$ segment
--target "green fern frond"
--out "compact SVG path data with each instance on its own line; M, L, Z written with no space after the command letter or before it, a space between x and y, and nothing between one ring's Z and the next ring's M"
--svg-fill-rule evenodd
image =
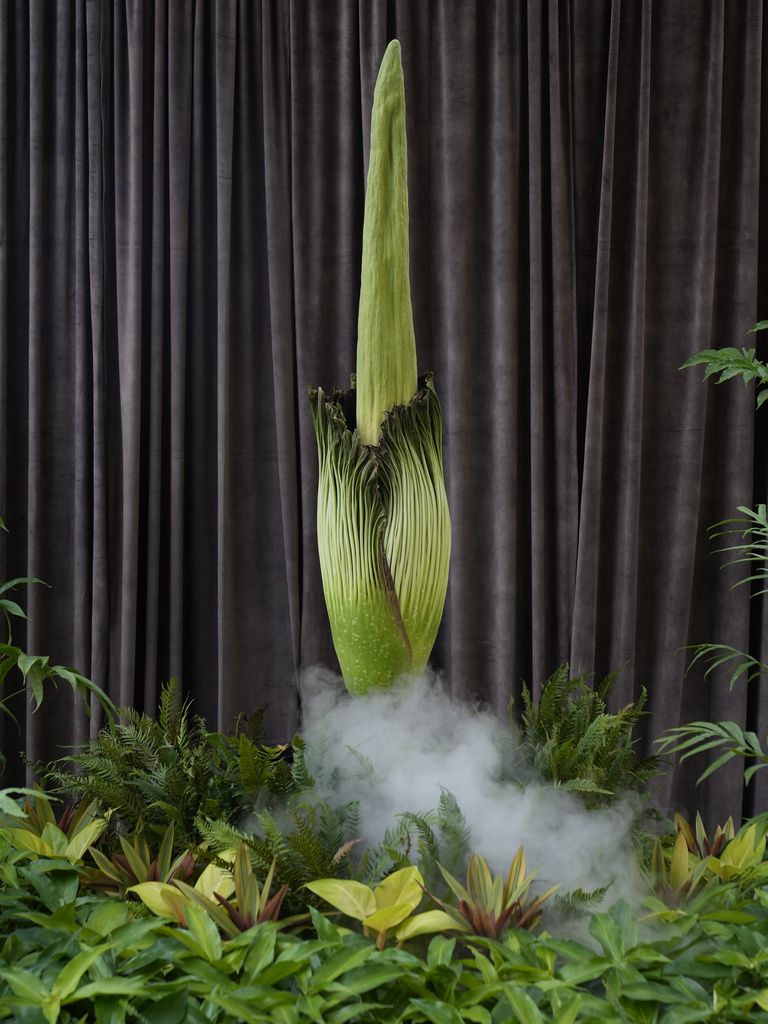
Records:
M648 694L643 689L637 701L615 712L610 712L607 702L614 689L617 673L608 674L593 690L588 676L570 677L568 665L559 667L543 685L537 703L527 686L523 683L521 723L523 746L535 768L547 779L582 796L588 806L596 806L612 799L621 791L639 791L659 769L659 757L640 759L637 755L634 731L644 712Z
M98 799L105 809L111 809L110 830L104 837L115 845L119 831L134 831L140 818L149 837L161 838L170 823L175 825L175 839L180 848L196 846L202 839L196 821L207 818L224 819L235 825L257 807L281 802L297 788L293 772L303 785L311 785L298 743L294 767L285 760L285 748L260 746L244 731L242 719L236 737L207 731L203 718L191 715L191 703L183 701L179 684L174 680L162 688L157 718L128 708L120 712L121 719L101 730L81 752L48 765L41 771L41 779L81 799ZM258 715L249 726L255 734L261 723Z
M552 904L552 910L564 919L580 919L586 917L596 909L602 901L609 889L612 883L592 890L586 891L581 888L577 888L563 895L556 895Z
M436 828L439 838L439 863L452 874L461 874L470 855L471 832L455 796L446 789L442 789L438 804Z

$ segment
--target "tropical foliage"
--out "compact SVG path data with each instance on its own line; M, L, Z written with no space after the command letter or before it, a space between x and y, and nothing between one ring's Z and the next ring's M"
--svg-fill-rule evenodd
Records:
M527 874L524 850L520 846L504 879L499 875L493 876L484 858L474 853L469 860L465 887L440 865L441 871L455 900L455 904L432 897L462 931L500 940L509 928L533 930L540 921L544 904L557 889L556 884L534 898L529 894L536 872Z
M5 640L0 643L0 712L14 717L8 705L3 687L16 679L31 696L35 709L39 708L43 700L46 687L61 681L66 682L81 699L86 713L90 716L92 699L110 719L116 710L111 700L103 690L76 670L60 665L51 665L49 656L29 654L13 641L13 620L26 620L26 614L23 608L12 596L19 587L45 584L37 577L17 577L0 583L0 612L4 620L7 634ZM0 531L8 532L4 520L0 516ZM5 763L5 757L0 750L0 773Z
M590 685L588 676L571 678L568 665L563 665L543 684L537 702L525 683L522 688L521 745L540 775L567 790L578 793L591 808L611 801L618 793L639 792L659 770L659 757L641 758L637 755L635 729L644 712L647 695L643 688L637 701L611 713L608 704L618 673L609 674L595 689Z
M755 384L757 409L761 407L768 397L768 366L756 356L756 349L724 347L717 349L706 349L690 357L683 365L682 369L703 364L705 368L704 380L717 376L717 383L722 383L738 377L747 385L751 383ZM768 329L768 320L763 320L750 327L748 333L757 333Z
M711 752L717 755L698 776L701 782L735 757L746 759L744 775L746 783L768 763L768 758L757 735L732 721L695 721L671 729L657 741L660 752L683 754L681 760ZM763 503L755 509L739 505L740 516L725 520L712 527L710 534L713 539L730 538L716 551L727 554L726 565L742 566L745 573L733 586L748 586L753 598L768 593L768 510ZM754 349L721 348L705 350L687 360L683 367L705 365L705 379L718 374L717 384L740 376L746 385L755 383L757 409L768 399L768 366L756 357ZM727 670L730 688L740 681L754 682L768 670L760 658L723 642L694 644L690 668L698 662L706 665L705 679L720 669ZM763 320L753 325L749 332L754 333L768 329L768 321Z
M109 822L114 838L122 830L134 831L140 827L145 835L161 839L169 824L174 824L177 839L190 847L201 841L200 821L210 818L241 819L258 803L281 798L298 787L299 764L294 767L287 758L288 745L268 746L260 743L261 714L242 719L232 736L208 731L202 718L192 715L190 704L182 699L179 683L173 679L161 689L158 716L120 708L118 721L110 723L86 744L85 750L38 769L47 784L79 800L96 800L113 810Z

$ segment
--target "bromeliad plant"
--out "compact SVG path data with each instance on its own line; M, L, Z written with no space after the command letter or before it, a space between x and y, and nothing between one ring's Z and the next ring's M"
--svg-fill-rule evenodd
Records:
M743 888L762 884L768 874L768 864L764 863L766 844L764 825L758 829L759 820L754 820L735 833L732 818L728 819L724 826L717 826L710 840L698 813L694 829L681 814L675 814L676 840L670 853L659 838L653 848L649 881L654 891L667 905L678 906L690 900L702 887L733 882Z
M157 881L170 885L176 878L187 883L199 868L198 861L191 851L185 850L174 858L174 825L170 824L156 853L140 832L136 833L130 842L125 836L118 836L121 850L108 857L94 846L89 851L96 867L86 866L81 873L81 881L88 887L94 890L124 895L129 888L139 883Z
M723 826L718 825L715 829L711 840L709 837L699 813L697 811L694 828L691 826L684 816L677 811L674 816L674 825L678 835L682 834L689 852L702 859L709 856L718 857L724 847L735 838L735 829L732 817L729 817Z
M156 916L174 920L186 928L187 924L186 910L191 906L200 905L199 897L213 901L219 896L226 899L232 895L235 889L235 882L232 867L210 862L202 872L192 888L175 877L171 882L155 881L144 881L128 888L127 892L135 894ZM225 864L231 864L235 856L234 850L220 856L219 860Z
M485 858L473 853L469 861L465 886L440 865L440 869L451 891L458 902L456 906L437 898L430 893L430 897L454 920L456 928L498 941L509 928L534 930L540 920L543 906L560 886L556 885L535 897L530 897L530 890L536 875L535 871L527 874L524 851L520 846L505 877L492 875Z
M440 405L430 375L418 380L410 289L405 104L399 42L392 41L383 58L375 88L371 126L371 146L365 206L356 374L353 389L346 393L310 389L309 395L319 454L317 534L324 593L336 652L347 688L354 693L390 684L398 677L418 673L427 663L442 615L447 586L450 552L450 521L443 477Z
M25 802L26 814L18 818L11 816L0 818L0 826L5 836L16 849L29 851L37 857L50 858L62 858L73 864L79 863L90 846L98 840L107 826L107 818L98 815L97 802L83 803L76 807L68 805L57 821L50 806L43 794Z
M213 899L185 883L177 882L177 886L188 899L202 909L213 921L224 935L233 938L255 926L267 922L278 923L288 887L286 883L271 895L271 890L274 879L275 865L274 861L261 885L254 872L246 847L242 844L238 849L233 862L233 872L234 888L231 900L219 892L213 892ZM279 921L279 927L285 927L298 921L308 919L306 914Z

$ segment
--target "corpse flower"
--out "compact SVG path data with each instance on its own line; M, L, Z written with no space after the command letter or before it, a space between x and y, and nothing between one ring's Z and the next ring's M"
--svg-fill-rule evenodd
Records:
M418 380L409 275L408 204L404 85L399 44L395 39L386 49L375 87L371 125L371 145L365 204L356 373L351 391L326 393L320 387L309 391L319 457L317 532L323 587L335 647L346 686L353 694L391 684L397 677L418 674L427 663L441 619L446 593L450 554L450 521L443 477L440 405L429 373Z

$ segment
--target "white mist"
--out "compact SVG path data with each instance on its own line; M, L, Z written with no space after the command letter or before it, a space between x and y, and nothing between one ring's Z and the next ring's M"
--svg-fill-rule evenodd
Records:
M502 728L494 716L451 698L437 677L430 672L404 687L351 698L339 677L321 667L305 671L302 681L303 718L302 733L306 741L308 766L317 779L319 794L336 802L359 801L361 829L365 845L375 845L403 811L426 812L436 808L442 788L449 790L458 802L471 833L471 849L483 855L494 870L505 873L519 845L524 847L529 868L538 868L539 883L561 883L561 894L579 887L587 891L612 883L606 898L610 903L622 896L636 903L644 895L628 835L637 804L632 799L620 800L607 809L587 810L579 798L537 776L510 740L510 727ZM502 762L513 758L517 775L525 773L526 786L503 780ZM363 758L373 770L363 769Z

